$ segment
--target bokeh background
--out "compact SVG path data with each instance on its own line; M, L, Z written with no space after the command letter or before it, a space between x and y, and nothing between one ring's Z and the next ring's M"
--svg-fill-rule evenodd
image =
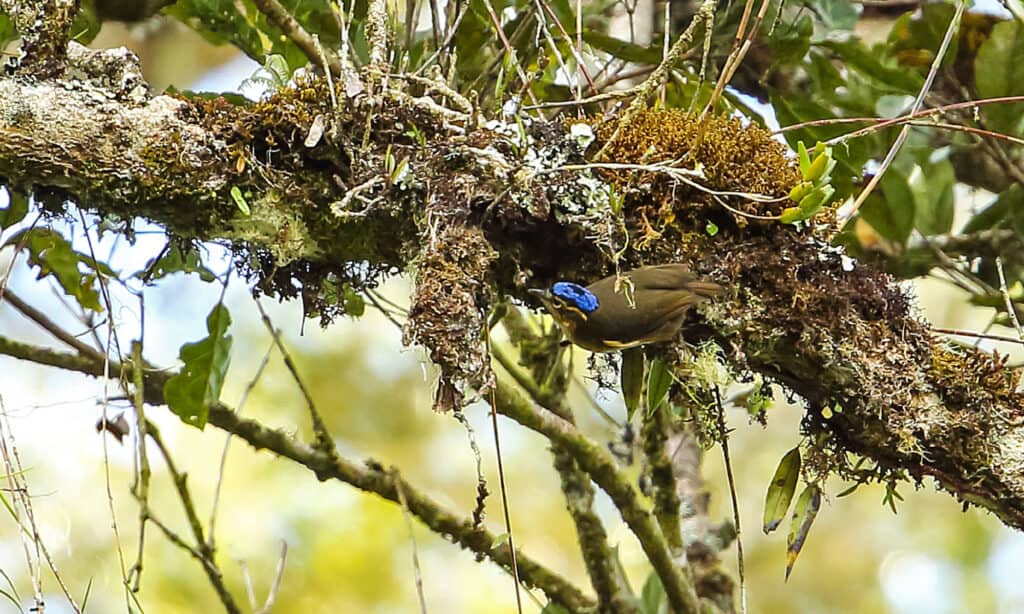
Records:
M871 613L1024 612L1024 538L982 511L967 510L926 482L918 491L904 485L896 514L883 504L882 487L863 487L849 497L835 498L847 485L834 482L791 578L784 582L785 538L782 531L767 537L759 532L763 497L779 458L799 441L800 408L779 402L768 411L768 427L749 423L745 410L730 409L731 445L743 524L750 611ZM320 483L307 471L236 441L229 448L215 526L220 559L230 587L244 604L247 584L262 605L287 544L283 578L272 610L281 614L331 612L401 613L418 611L412 553L416 547L429 612L480 613L515 611L510 577L405 518L399 507L339 483ZM128 491L132 480L132 447L96 433L104 383L0 357L0 393L7 419L4 435L17 447L31 491L37 525L65 583L79 600L88 593L88 612L126 612L121 569L134 563L138 538L137 506ZM460 423L430 410L434 374L419 350L402 347L400 330L371 308L359 321L341 320L325 330L301 319L301 305L264 302L345 455L393 465L449 508L468 514L475 496L475 461ZM516 543L528 553L585 587L586 577L544 440L503 419L500 424ZM128 46L137 52L153 85L217 91L234 90L259 67L224 47L215 47L173 21L159 19L134 27L106 23L93 47ZM287 432L307 433L307 416L299 389L275 352L245 283L235 278L224 297L233 317L234 352L223 401L235 407L267 355L270 360L241 411ZM205 317L221 295L221 286L176 274L146 293L145 340L147 357L157 365L174 366L180 342L205 337ZM219 604L197 562L154 530L147 531L139 605L149 613L217 612ZM185 426L164 408L152 408L148 415L161 429L189 483L204 521L209 518L225 435L211 427L202 432ZM0 599L0 611L26 611L32 604L31 574L17 521L0 510L0 589L22 600ZM978 330L987 324L991 312L969 308L952 287L933 281L913 286L925 316L937 326ZM135 245L104 239L96 248L118 270L138 270L163 247L162 235L142 230ZM648 576L642 553L606 499L598 505L635 588ZM185 534L186 520L162 466L154 453L152 505L165 523ZM57 304L53 290L22 262L3 260L0 267L11 270L10 287L34 305ZM705 473L716 520L731 516L720 450L705 454ZM483 405L469 409L491 490L498 491L490 422ZM51 339L7 306L0 303L0 331L30 343L50 344ZM138 335L141 319L137 301L117 294L112 317L124 340ZM576 391L582 426L594 436L610 441L619 436L588 410L580 389ZM71 612L49 571L43 571L47 613ZM392 301L407 305L409 284L397 276L381 292ZM70 310L47 314L76 333L85 329ZM488 526L503 533L499 498L488 500ZM596 395L613 416L625 412L613 393ZM211 263L222 274L230 264L210 245ZM958 210L964 219L975 204L963 194ZM106 409L112 416L130 407L114 398ZM1016 362L1022 359L1015 347L1000 347ZM68 228L70 235L82 242L83 228ZM726 552L735 571L735 548Z

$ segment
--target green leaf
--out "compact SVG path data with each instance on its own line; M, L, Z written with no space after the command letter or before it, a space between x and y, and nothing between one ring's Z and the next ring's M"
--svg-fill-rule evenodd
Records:
M666 399L670 388L674 380L672 375L663 361L659 359L655 359L652 363L648 379L647 402L649 412L657 411Z
M230 194L235 204L244 215L249 216L251 213L249 206L238 186L231 186Z
M1011 224L1020 232L1020 228L1024 228L1024 188L1015 183L998 195L996 199L984 209L972 217L965 225L960 233L967 234Z
M838 30L852 31L857 22L859 13L853 2L830 0L809 0L804 3L821 21L828 33L833 33Z
M810 64L805 67L812 82L819 88L826 91L834 91L846 83L840 72L831 61L818 51L809 52Z
M705 228L706 233L710 236L714 237L719 232L719 228L714 222L708 221Z
M18 33L10 17L5 13L0 13L0 48L6 47L8 43L18 38Z
M778 466L767 491L764 510L763 529L765 534L772 532L780 525L790 506L800 472L801 464L801 457L798 446L785 454L781 460Z
M949 232L952 227L954 215L954 195L953 191L956 180L952 165L945 158L936 163L923 165L921 173L916 173L910 183L915 199L915 227L925 236L941 235Z
M769 90L771 103L780 125L787 126L822 119L833 119L840 115L832 106L828 106L810 96L796 97L787 91ZM832 155L837 164L833 179L830 182L835 188L841 198L850 192L853 186L853 178L861 178L863 165L873 154L866 139L858 139L832 148ZM784 135L791 147L798 148L799 142L812 143L822 141L827 141L848 131L847 127L840 125L807 126L797 130L789 130Z
M103 310L99 302L99 295L94 286L98 274L116 277L116 273L106 264L94 261L91 257L75 251L67 240L54 230L47 228L32 228L17 233L9 238L4 245L23 245L29 254L28 261L30 265L41 267L37 279L52 275L63 289L66 295L75 299L83 308L98 312ZM92 273L83 273L79 265L92 270Z
M896 501L903 501L903 497L897 492L895 482L890 482L886 484L886 490L883 496L883 503L889 506L894 515L898 513L896 503Z
M642 64L657 65L662 61L662 49L660 45L654 44L647 46L638 45L592 30L585 30L583 34L583 40L589 45L597 49L608 53L616 58Z
M183 247L177 244L172 244L160 258L150 259L141 271L136 272L133 276L149 283L175 273L182 272L187 274L196 273L203 282L211 282L217 279L214 273L204 266L197 250L191 246Z
M565 608L559 604L552 602L550 602L544 606L540 613L541 614L571 614L570 611Z
M659 576L652 571L647 578L641 591L640 604L640 614L661 614L667 610L667 597Z
M509 534L506 532L495 536L492 541L490 548L492 550L497 548L505 544L509 541Z
M8 228L21 221L27 214L29 207L29 200L27 196L23 194L7 188L7 192L9 197L9 203L7 207L0 210L0 230Z
M101 27L101 23L94 10L90 7L86 7L85 10L79 10L72 24L70 31L70 39L87 46L93 40L98 33Z
M783 223L792 224L801 221L805 219L803 213L799 207L786 207L780 215L780 221Z
M909 185L909 177L893 165L889 168L879 184L884 198L877 194L871 194L860 209L861 216L882 236L901 245L907 240L914 225L915 213L915 199Z
M627 411L627 416L630 420L637 409L642 392L644 373L645 359L643 350L639 348L630 348L622 352L622 364L620 376L623 398Z
M879 91L876 95L891 93L917 94L923 82L923 76L895 65L895 62L884 53L879 53L879 47L869 49L861 41L854 39L839 41L829 39L816 43L817 46L831 50L842 60L845 68L856 72L873 83Z
M163 9L164 14L170 15L198 32L212 44L231 43L257 62L262 63L266 56L276 54L285 58L290 73L306 64L308 60L304 53L262 12L256 9L251 0L179 0ZM318 35L325 49L337 49L340 39L336 20L327 0L305 0L288 5L289 14L304 27L307 32ZM354 49L359 38L355 27L350 33Z
M186 423L201 429L205 428L210 406L218 401L230 361L230 352L233 339L226 333L231 324L230 312L222 303L218 303L207 317L207 328L209 335L200 341L185 344L180 348L179 357L184 364L180 372L166 381L164 388L165 401L171 410Z
M357 292L348 284L344 284L343 291L343 304L346 314L355 317L361 317L365 311L365 301L362 295Z
M809 485L802 492L796 504L791 521L790 530L787 536L787 564L785 577L787 581L806 540L807 536L820 507L821 497L820 490L817 485Z
M1024 26L1013 20L1007 20L995 25L990 36L979 48L975 61L975 78L979 97L995 97L1024 95ZM987 121L988 127L999 132L1020 135L1022 131L1021 121L1024 116L1024 104L1020 103L987 105L981 109Z
M799 203L799 209L804 219L810 219L820 211L825 204L829 202L835 191L831 185L825 185L823 186L814 188L810 193L803 197Z
M806 177L810 169L811 161L809 153L804 142L802 140L797 143L797 149L800 173L802 177Z
M800 64L807 54L811 43L811 38L814 32L814 23L809 15L804 15L786 28L774 28L769 36L773 59L773 65Z
M914 69L923 74L928 71L941 44L955 12L955 8L952 3L938 3L920 7L921 11L908 11L895 21L888 37L888 49L900 60L900 65L910 69ZM942 61L943 69L957 59L958 45L962 35L953 37Z

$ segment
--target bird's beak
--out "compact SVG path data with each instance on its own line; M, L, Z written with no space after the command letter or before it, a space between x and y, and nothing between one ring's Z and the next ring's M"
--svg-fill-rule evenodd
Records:
M531 288L527 290L527 293L539 300L544 308L550 310L551 300L551 292L546 289Z

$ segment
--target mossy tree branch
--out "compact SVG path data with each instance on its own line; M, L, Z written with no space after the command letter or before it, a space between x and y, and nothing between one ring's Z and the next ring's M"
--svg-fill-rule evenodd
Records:
M640 499L638 492L621 474L614 459L603 447L587 438L568 422L547 410L534 407L513 388L499 380L496 390L497 405L499 412L527 427L544 435L573 455L579 466L607 493L634 534L662 582L671 608L676 612L699 612L699 602L685 565L685 557L674 558L657 523Z
M595 279L611 268L658 262L687 262L697 272L731 288L732 295L703 309L700 327L690 327L688 339L715 339L734 372L759 372L799 393L809 403L805 431L826 434L823 446L873 457L884 468L933 478L956 497L996 513L1008 525L1024 529L1024 399L1014 388L1013 372L987 354L935 340L893 278L861 264L850 268L828 245L831 236L826 224L800 230L786 224L750 222L742 213L777 215L786 201L768 204L728 194L742 192L784 197L797 177L778 144L757 128L709 116L699 122L671 112L641 112L626 126L597 126L598 145L618 128L621 134L606 150L607 160L637 164L682 156L703 170L700 190L649 172L596 173L579 165L587 160L562 125L538 121L486 129L436 99L399 89L351 98L336 90L336 109L323 81L304 82L261 103L242 105L161 96L144 99L89 82L34 82L0 80L0 173L11 186L58 208L66 198L97 212L152 219L184 238L225 240L254 267L247 273L264 292L292 298L297 280L320 313L333 308L316 292L331 274L354 286L377 283L380 275L418 262L417 294L410 335L444 360L451 382L478 379L480 311L501 294L526 300L525 286L543 286L555 278ZM613 215L607 201L612 191L624 195L622 216ZM249 215L232 203L231 188L245 192ZM318 122L329 122L320 139L310 138ZM702 231L710 220L721 230L712 238ZM716 199L726 198L739 216L724 211ZM462 372L458 356L474 357ZM396 121L417 130L395 130Z
M611 614L631 614L637 612L637 604L631 593L626 579L621 575L604 526L594 507L595 491L589 475L582 470L570 451L560 443L552 442L553 465L558 473L567 508L576 528L578 541L591 584L597 594L599 610ZM561 354L551 347L553 340L534 335L520 313L513 309L508 312L503 321L512 341L524 355L532 354L535 360L529 362L532 376L523 372L501 346L492 344L492 354L501 366L517 381L536 403L544 405L569 422L575 424L571 410L565 406L565 386L567 375L560 361ZM550 395L535 384L536 380L549 382L548 387L558 390Z

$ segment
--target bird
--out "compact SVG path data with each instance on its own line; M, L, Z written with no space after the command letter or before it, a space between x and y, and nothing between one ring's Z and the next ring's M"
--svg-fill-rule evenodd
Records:
M639 267L623 274L632 284L632 305L627 296L627 284L617 283L617 276L613 274L585 287L571 281L559 281L546 289L529 289L528 293L538 298L572 343L593 352L612 352L647 344L668 341L675 338L690 307L721 294L725 289L716 283L700 279L685 264L664 264Z

